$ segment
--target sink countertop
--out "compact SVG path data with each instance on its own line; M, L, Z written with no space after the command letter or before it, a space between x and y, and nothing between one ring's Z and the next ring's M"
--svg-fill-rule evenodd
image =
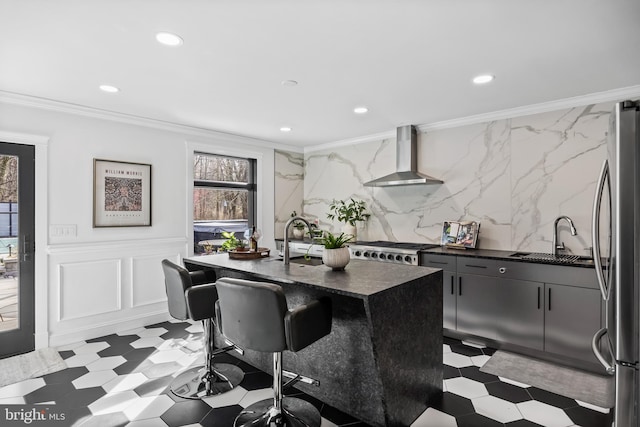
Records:
M482 249L461 249L442 247L421 250L421 253L449 255L452 256L460 256L476 258L493 259L504 261L510 261L531 263L540 264L556 265L572 267L594 268L593 261L587 257L580 257L580 259L569 263L557 262L548 262L537 260L524 259L518 256L509 256L516 253L533 253L535 252L511 250L513 251Z

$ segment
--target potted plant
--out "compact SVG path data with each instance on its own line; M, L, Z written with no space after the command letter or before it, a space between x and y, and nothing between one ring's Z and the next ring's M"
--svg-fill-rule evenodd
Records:
M292 224L293 226L293 237L297 239L302 239L304 236L304 232L305 224L301 221L297 220ZM298 216L297 212L294 210L290 215L292 218Z
M337 236L327 231L326 230L323 237L318 242L324 246L322 258L324 264L333 269L331 270L343 270L350 260L350 255L349 248L345 244L352 240L354 236L343 233Z
M365 222L370 216L370 214L365 212L366 208L365 202L362 200L356 200L351 197L349 202L333 199L329 207L330 212L327 214L327 218L331 220L335 219L344 224L343 229L344 232L350 234L354 239L357 233L356 224L358 222Z
M229 252L230 251L235 250L238 246L242 245L241 244L240 240L237 239L234 233L224 231L221 233L223 237L227 239L223 242L221 246L221 250Z

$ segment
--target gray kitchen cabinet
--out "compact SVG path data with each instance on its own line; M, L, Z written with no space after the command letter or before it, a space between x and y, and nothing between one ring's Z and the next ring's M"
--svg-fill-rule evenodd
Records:
M544 322L545 334L544 349L545 351L591 362L598 363L591 349L591 340L594 334L601 326L601 298L599 290L580 287L551 284L545 284L545 318Z
M428 254L422 253L420 265L424 266L443 269L443 327L452 330L456 330L457 292L456 257L434 254Z
M502 301L497 297L501 290L495 277L466 274L458 274L457 315L457 331L460 332L479 336L491 339L497 339L498 319L496 314L501 308Z
M497 278L499 309L492 315L496 317L496 340L506 342L533 349L543 350L544 338L544 284L531 281Z

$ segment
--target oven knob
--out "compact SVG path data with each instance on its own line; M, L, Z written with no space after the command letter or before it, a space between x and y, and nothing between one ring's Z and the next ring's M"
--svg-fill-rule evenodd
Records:
M411 256L407 255L406 257L405 255L405 261L408 262L412 262L412 260Z
M398 255L394 258L398 261L402 261L403 257L402 259L402 255Z
M361 255L361 252L359 251L355 251L355 256L359 256L358 257Z
M374 253L371 254L372 259L373 258L377 258L378 256L378 254L374 252Z
M368 258L370 256L369 252L366 252L366 250L363 254L364 257Z

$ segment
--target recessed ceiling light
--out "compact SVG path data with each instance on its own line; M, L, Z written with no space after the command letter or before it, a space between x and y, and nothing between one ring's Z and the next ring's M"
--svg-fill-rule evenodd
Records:
M354 108L354 113L359 114L364 114L368 112L368 108L363 106L358 107Z
M119 92L119 88L109 85L100 85L99 87L102 91L110 93L115 93Z
M495 76L487 74L485 75L479 75L473 78L473 82L476 84L483 84L491 82L493 79L494 81Z
M293 129L290 127L288 127L284 126L286 127L281 127L280 130L282 132L289 132Z
M160 43L169 46L179 46L183 44L183 39L177 35L171 33L165 32L161 32L156 34L156 40Z
M284 86L295 86L299 83L297 81L293 80L284 80L280 83Z

